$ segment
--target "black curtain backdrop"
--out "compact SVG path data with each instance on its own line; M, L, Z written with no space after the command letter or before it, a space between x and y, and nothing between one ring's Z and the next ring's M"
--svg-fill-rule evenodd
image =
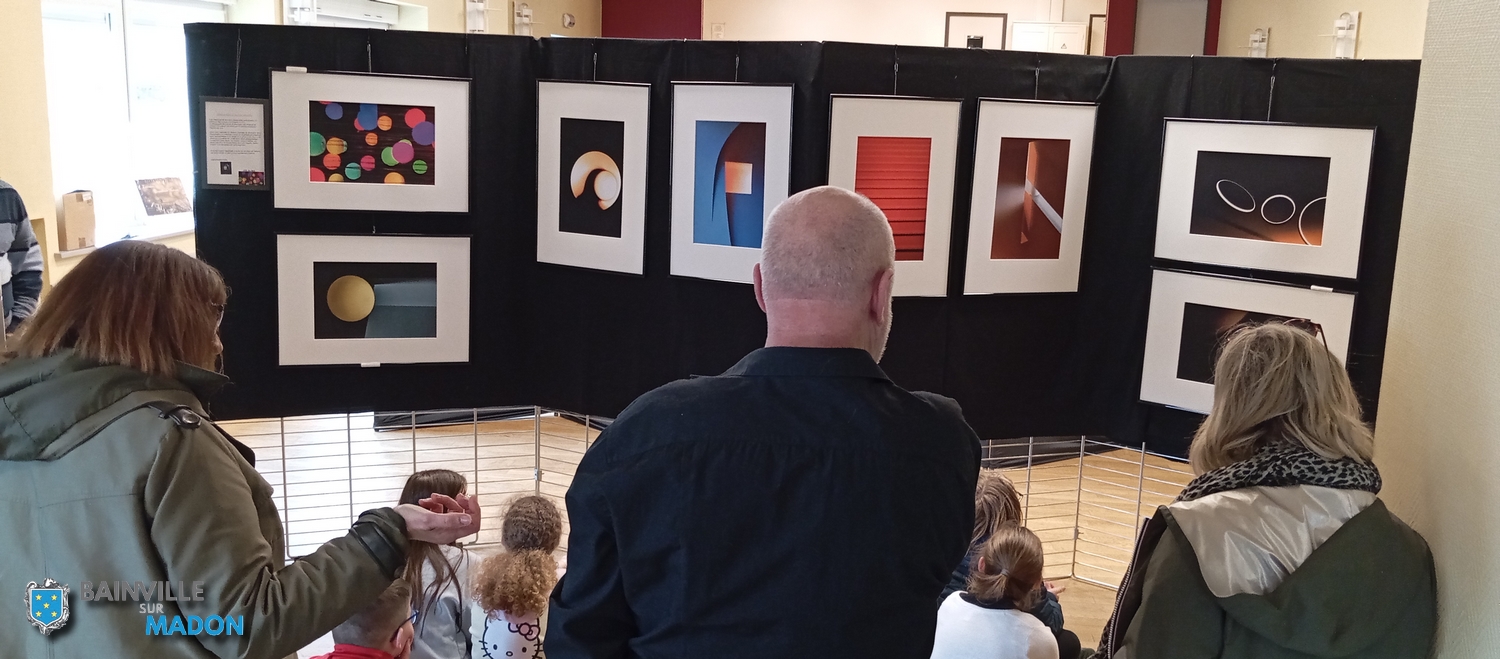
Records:
M195 210L199 255L222 271L233 291L223 326L226 371L237 383L213 403L218 417L237 418L374 410L415 410L528 403L610 417L649 389L688 375L720 373L763 342L765 322L747 285L669 277L671 81L794 83L792 192L826 183L829 94L884 94L965 99L958 152L948 298L899 298L884 367L899 385L954 396L984 438L1089 434L1180 455L1200 416L1137 401L1152 267L1177 267L1358 291L1349 368L1372 420L1378 392L1418 73L1418 62L1155 57L1106 58L1017 52L833 43L559 39L204 23L187 27L190 95L268 98L271 68L471 77L471 201L468 215L275 210L269 193L200 189ZM1378 127L1361 266L1358 282L1157 261L1152 258L1164 117L1259 120ZM471 235L472 239L471 362L457 365L393 365L378 367L277 367L275 237L279 233ZM1099 102L1079 293L962 296L978 98L988 97ZM535 83L539 78L652 83L645 276L637 276L535 263L536 150ZM194 113L195 166L203 167L201 118Z

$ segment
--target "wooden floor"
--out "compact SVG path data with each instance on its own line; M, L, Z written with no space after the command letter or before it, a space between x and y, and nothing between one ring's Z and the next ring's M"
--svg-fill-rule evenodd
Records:
M599 432L558 416L454 425L376 430L371 414L228 422L223 428L257 451L257 468L273 486L286 528L289 557L308 553L327 540L344 534L358 512L395 503L407 476L420 469L445 468L464 473L483 504L483 530L465 541L485 547L498 543L504 501L521 493L541 493L561 506L579 460ZM1047 578L1068 587L1061 597L1068 628L1078 633L1086 647L1094 645L1113 604L1114 592L1128 561L1140 520L1173 499L1191 477L1185 463L1086 441L1073 456L1037 456L1031 467L1000 469L1023 495L1027 524L1044 542Z

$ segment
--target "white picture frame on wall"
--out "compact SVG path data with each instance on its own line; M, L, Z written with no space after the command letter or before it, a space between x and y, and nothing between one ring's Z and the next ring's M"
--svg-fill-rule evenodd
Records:
M281 366L465 362L469 361L470 311L470 238L456 237L281 234L277 236L278 352Z
M1258 122L1180 119L1166 119L1155 256L1167 259L1353 279L1357 278L1375 134L1375 128L1328 127Z
M556 81L538 81L538 125L537 258L539 262L641 275L644 271L650 86L645 84Z
M896 244L896 271L893 294L897 296L922 296L939 297L947 295L949 257L952 229L954 182L962 101L926 98L835 95L831 98L830 121L829 185L861 193L882 209L891 225Z
M293 209L463 213L469 210L469 80L463 79L347 73L316 73L293 70L271 72L272 182L274 208Z
M1076 292L1087 212L1089 182L1097 106L1091 103L981 99L978 116L964 295Z
M760 261L760 244L765 222L774 208L788 197L790 184L791 130L794 85L786 84L698 83L673 83L671 275L751 284L753 266Z
M1211 383L1213 362L1225 336L1237 325L1280 321L1286 319L1307 319L1320 325L1329 350L1342 363L1347 359L1355 299L1353 294L1244 279L1162 270L1153 273L1140 399L1206 415L1212 408L1214 388Z

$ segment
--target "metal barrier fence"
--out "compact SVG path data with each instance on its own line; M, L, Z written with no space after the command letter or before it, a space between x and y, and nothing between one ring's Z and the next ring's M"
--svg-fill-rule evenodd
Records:
M599 435L588 417L540 407L491 408L379 414L342 414L224 422L220 426L257 452L257 469L272 485L283 520L288 559L309 553L328 540L342 535L361 511L395 503L408 476L421 469L445 468L468 477L468 493L480 495L483 508L482 531L463 542L478 546L498 544L504 501L517 494L538 494L552 499L564 513L563 549L567 547L566 509L562 502L580 460ZM1168 504L1192 477L1184 461L1087 437L1037 438L985 441L985 469L998 469L1014 482L1022 497L1026 523L1044 542L1047 579L1071 578L1114 589L1124 574L1140 522L1158 506Z

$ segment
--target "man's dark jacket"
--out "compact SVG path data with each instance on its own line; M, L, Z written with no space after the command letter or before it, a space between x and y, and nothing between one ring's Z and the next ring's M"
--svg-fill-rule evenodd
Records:
M978 439L954 401L933 394L908 392L890 382L866 351L849 349L769 348L755 351L723 375L675 382L644 395L628 408L583 458L566 499L571 526L568 571L553 593L546 647L550 659L589 657L677 657L697 659L819 657L928 658L931 653L936 617L933 603L968 547L974 520L973 501L979 462Z

